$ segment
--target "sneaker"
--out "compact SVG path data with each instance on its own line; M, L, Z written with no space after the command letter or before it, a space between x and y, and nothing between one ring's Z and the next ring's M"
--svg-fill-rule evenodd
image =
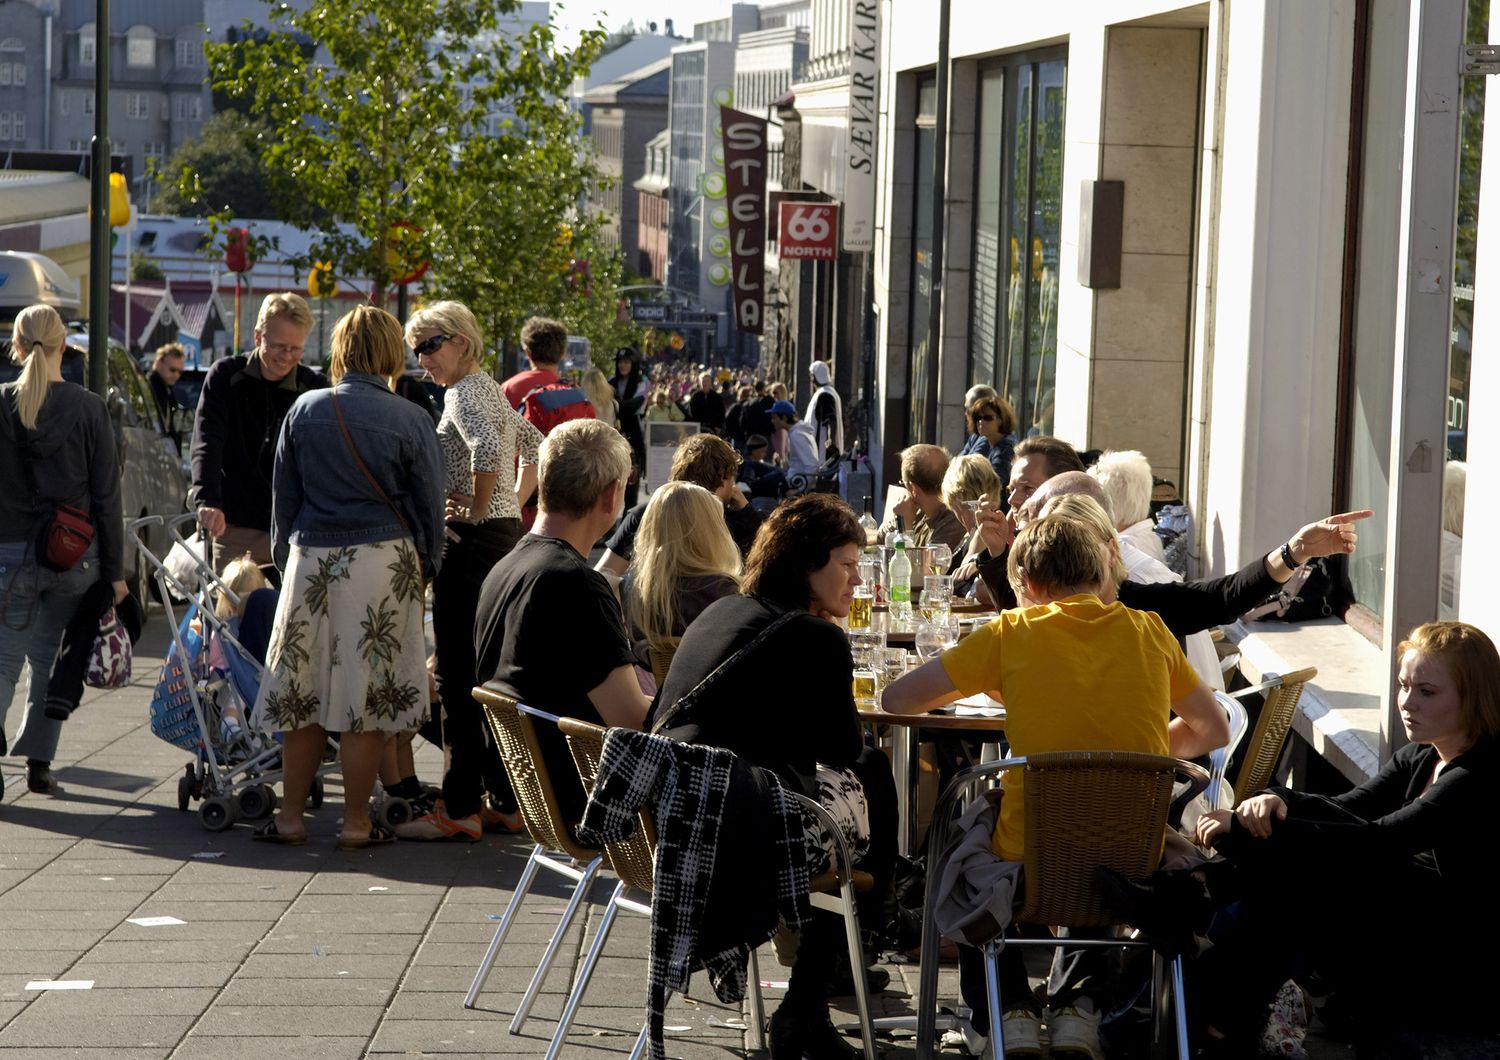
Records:
M1040 1056L1042 1052L1040 1035L1041 1023L1038 1015L1027 1008L1022 1007L1007 1010L1003 1016L1003 1042L1006 1056Z
M483 830L479 812L457 819L449 817L441 800L438 800L432 811L394 828L398 838L410 840L452 840L464 842L477 842L482 838Z
M481 804L479 815L483 831L504 834L515 834L524 831L524 824L519 809L507 812L496 809L487 797Z
M984 1056L988 1048L988 1037L975 1031L969 1019L962 1019L957 1027L944 1032L941 1039L941 1048L945 1050L954 1049L961 1049L969 1056ZM1006 1024L1007 1036L1007 1044L1010 1043L1009 1033L1011 1024L1008 1020ZM1017 1037L1024 1037L1023 1033L1018 1030ZM1037 1032L1033 1027L1033 1037Z
M1089 1060L1103 1060L1104 1054L1099 1035L1100 1014L1091 1007L1065 1006L1055 1011L1049 1021L1050 1041L1050 1056L1063 1056L1085 1057Z
M1272 1005L1259 1041L1259 1049L1262 1055L1292 1058L1292 1060L1305 1060L1308 1056L1303 1043L1307 1033L1309 1019L1306 995L1297 983L1289 980L1282 987Z

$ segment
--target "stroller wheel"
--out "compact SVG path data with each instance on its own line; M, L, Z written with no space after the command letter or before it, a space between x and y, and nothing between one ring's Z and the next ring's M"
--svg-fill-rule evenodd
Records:
M191 776L184 776L179 778L177 789L177 802L179 811L187 811L194 792L195 783Z
M262 783L245 788L236 797L238 816L242 819L254 821L267 817L275 810L276 796L270 786Z
M203 801L199 810L202 823L205 828L215 832L222 831L230 827L234 822L235 817L234 810L229 801L219 796L211 796Z
M324 801L325 793L324 784L320 777L313 780L311 788L309 801L311 808L316 810L321 807Z
M407 823L412 819L412 808L410 802L404 798L388 796L381 801L376 818L384 825L391 828Z

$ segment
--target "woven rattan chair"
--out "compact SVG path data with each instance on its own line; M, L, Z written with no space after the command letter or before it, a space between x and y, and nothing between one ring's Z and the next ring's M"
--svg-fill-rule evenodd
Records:
M568 930L603 863L602 852L579 844L574 834L575 823L563 820L537 737L536 722L556 724L554 717L523 706L491 687L476 687L472 694L487 716L516 796L524 824L535 845L466 996L463 1007L473 1008L521 905L542 869L574 881L573 893L510 1023L510 1032L519 1034Z
M626 840L606 845L606 853L619 879L577 981L568 999L546 1057L555 1060L582 999L619 910L623 909L649 917L650 905L626 896L631 889L650 895L654 884L655 828L649 812L641 812L637 829ZM855 891L868 889L874 884L868 874L853 871L851 856L832 817L819 804L794 793L790 793L802 808L813 814L835 840L836 852L834 870L810 880L811 904L843 914L852 968L862 969L864 960L855 906ZM605 728L566 717L559 722L579 770L585 790L593 791L603 751ZM866 1060L875 1060L873 1031L869 1013L869 1000L863 975L853 975ZM757 961L752 949L749 970L751 1019L758 1049L763 1047L763 1007ZM635 1060L644 1054L648 1028L643 1026L631 1056Z
M1261 684L1233 693L1236 699L1256 693L1264 693L1264 703L1251 735L1234 789L1234 804L1238 803L1273 782L1279 761L1305 685L1317 675L1317 669L1310 667L1284 675L1268 674Z
M661 688L664 684L673 659L680 642L680 638L669 638L658 645L649 647L648 651L651 668L657 687Z
M940 799L934 821L940 833L947 830L960 795L973 783L1011 769L1023 769L1025 786L1025 886L1015 922L1071 928L1095 928L1115 925L1096 882L1099 867L1108 867L1130 878L1142 878L1157 869L1176 778L1185 774L1189 782L1188 798L1207 787L1209 774L1195 764L1161 756L1122 752L1068 752L1036 755L974 766L956 775ZM918 1056L931 1055L922 1046L935 1038L938 935L933 923L936 888L929 888L924 920L920 974ZM995 1056L1004 1056L1003 1006L999 991L998 944L994 941L983 947ZM1048 938L1006 938L1004 945L1064 947L1149 947L1149 942L1138 938ZM1170 963L1178 1055L1189 1056L1180 957ZM1153 952L1153 1023L1155 1040L1162 1041L1165 980L1162 958ZM946 850L950 838L939 833L934 849ZM942 871L935 865L932 878Z

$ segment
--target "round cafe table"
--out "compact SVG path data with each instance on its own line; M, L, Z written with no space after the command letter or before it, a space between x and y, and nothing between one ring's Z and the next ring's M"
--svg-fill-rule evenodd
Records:
M1006 721L1003 711L998 714L956 714L951 707L924 714L893 714L875 707L860 707L857 712L862 723L892 726L893 737L893 771L896 781L898 817L898 850L904 856L913 856L919 845L917 808L920 777L920 758L917 747L920 731L955 732L980 735L1004 733Z

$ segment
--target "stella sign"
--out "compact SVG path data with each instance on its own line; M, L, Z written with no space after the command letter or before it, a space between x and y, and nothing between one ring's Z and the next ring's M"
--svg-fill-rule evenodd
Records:
M763 319L766 229L767 120L726 107L720 107L725 161L726 194L729 213L729 230L735 327L744 334L763 335Z

